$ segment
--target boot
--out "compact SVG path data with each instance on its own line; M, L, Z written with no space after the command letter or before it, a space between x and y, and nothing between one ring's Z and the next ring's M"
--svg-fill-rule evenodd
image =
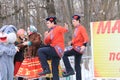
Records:
M44 71L38 74L40 75L50 74L51 73L49 69L47 68L43 70Z
M63 72L62 76L63 74L63 77L68 77L68 76L76 74L73 72L75 71L70 71L68 72Z

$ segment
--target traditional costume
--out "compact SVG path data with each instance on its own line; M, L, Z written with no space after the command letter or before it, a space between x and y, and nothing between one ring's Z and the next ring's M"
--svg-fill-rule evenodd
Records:
M22 44L27 45L26 51L25 54L25 58L22 63L18 72L16 75L16 76L20 76L28 79L36 79L40 77L38 74L38 72L42 72L43 70L41 66L41 64L38 58L38 56L37 51L40 46L42 41L41 42L41 37L39 33L37 33L37 30L34 26L30 25L29 30L30 30L28 36L28 41L27 41Z
M72 22L74 26L75 27L74 32L71 43L72 47L71 49L71 46L69 50L68 48L68 50L64 52L63 61L65 65L66 69L66 70L63 74L64 77L71 76L69 75L74 75L75 74L73 69L70 64L68 57L70 56L74 56L75 58L74 63L75 61L75 66L76 76L76 80L82 80L81 73L81 68L80 64L82 56L83 52L84 53L86 46L86 45L88 42L89 41L87 33L85 27L83 27L80 23L80 16L79 15L76 15L72 16Z
M26 31L23 29L19 29L17 32L17 39L15 43L16 46L18 50L16 54L15 53L14 62L14 77L16 75L19 69L19 66L20 68L22 61L23 63L24 58L24 54L25 48L28 46L23 45L23 41L24 42L27 40L26 35ZM18 80L23 80L23 78L22 77L18 77Z
M48 46L41 48L39 48L38 53L43 69L43 72L40 72L39 75L43 75L48 74L52 72L53 76L53 80L59 80L59 68L58 70L59 63L64 51L64 34L67 32L67 28L62 27L58 25L56 25L56 17L49 17L45 20L47 21L47 25L49 29L50 30L45 32L44 42L47 46L48 44ZM47 61L48 59L49 58L52 62L52 71L50 71L49 65Z

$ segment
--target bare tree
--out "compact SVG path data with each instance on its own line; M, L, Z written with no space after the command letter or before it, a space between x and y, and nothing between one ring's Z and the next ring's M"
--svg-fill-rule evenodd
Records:
M56 15L54 3L54 0L46 0L47 5L46 6L47 12L49 17L50 16L55 16Z
M2 9L1 11L2 6L1 5L1 1L0 3L0 25L1 27L3 22L2 19L2 15L1 13Z
M120 20L120 0L117 0L118 10L118 17Z
M70 34L68 35L72 34L72 33L71 16L74 14L80 14L81 16L81 21L86 28L87 28L88 34L90 33L89 24L92 21L110 20L116 19L120 19L120 1L118 0L60 0L62 1L56 0L1 0L0 3L0 26L4 24L13 24L17 26L18 28L22 27L26 29L30 24L31 24L35 25L38 29L38 31L43 32L46 30L45 23L45 18L48 16L57 16L58 20L59 23L63 25L64 25L64 22L68 23L70 31Z

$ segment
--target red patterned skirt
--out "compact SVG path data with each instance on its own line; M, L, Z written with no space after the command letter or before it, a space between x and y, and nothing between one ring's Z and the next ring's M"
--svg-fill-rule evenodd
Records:
M43 71L41 64L38 57L34 57L32 58L25 58L22 63L16 75L16 77L21 77L29 79L35 79L41 77L37 74Z

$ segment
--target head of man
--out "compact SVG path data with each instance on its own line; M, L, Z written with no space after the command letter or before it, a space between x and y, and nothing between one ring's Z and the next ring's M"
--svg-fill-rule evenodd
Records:
M72 18L72 23L75 28L77 26L80 25L80 18L82 18L78 15L73 15Z
M56 19L57 18L52 16L47 18L46 19L46 24L49 29L53 27L57 24Z

